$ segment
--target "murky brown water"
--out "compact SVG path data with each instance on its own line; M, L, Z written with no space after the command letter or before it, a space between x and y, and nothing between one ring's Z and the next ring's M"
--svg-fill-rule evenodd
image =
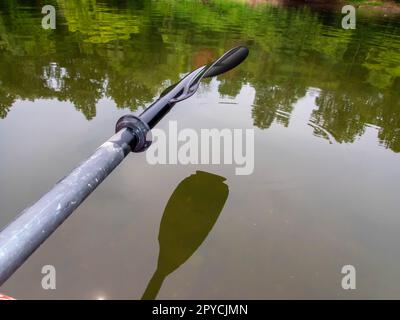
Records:
M16 1L0 3L0 227L5 226L23 209L38 198L112 134L116 120L127 112L138 112L152 101L167 84L178 80L180 76L237 44L247 45L251 52L245 63L230 73L204 84L195 96L177 105L157 127L167 129L169 120L177 120L179 128L255 128L255 172L249 176L235 176L234 165L149 165L144 154L132 154L1 288L0 292L22 299L105 298L140 299L145 291L162 299L207 298L245 299L250 298L398 298L400 294L399 204L400 172L400 25L397 17L358 16L357 30L341 30L339 13L296 7L249 6L239 2L140 1L119 6L89 1L56 1L58 25L55 31L41 30L41 7ZM341 267L348 264L355 265L357 272L357 290L345 292L341 287ZM54 264L57 272L57 290L44 291L41 286L41 267ZM149 284L157 268L160 245L162 249L159 267L164 282ZM205 205L214 196L214 206Z

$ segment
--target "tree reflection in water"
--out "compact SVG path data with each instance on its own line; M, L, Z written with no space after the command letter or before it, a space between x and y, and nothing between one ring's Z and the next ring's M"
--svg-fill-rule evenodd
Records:
M307 7L275 7L267 5L250 5L242 2L215 0L205 2L177 1L157 1L113 2L109 4L93 0L80 1L72 0L47 1L57 7L57 30L51 31L41 29L41 6L32 2L30 10L24 1L11 0L0 3L0 117L5 118L14 102L19 99L55 98L61 101L69 101L90 120L96 115L96 103L103 97L111 98L119 108L128 107L132 110L145 106L165 87L178 80L183 70L188 70L213 58L238 43L247 44L251 53L244 66L220 78L219 94L235 97L245 83L251 85L256 92L252 115L255 126L266 130L275 121L287 127L291 117L281 117L279 111L290 114L294 105L311 87L321 89L315 102L318 108L312 113L312 122L331 133L338 142L350 143L363 134L367 123L379 127L378 136L381 144L395 152L400 152L400 41L400 19L358 16L357 29L352 31L340 29L341 15L334 12L313 10Z

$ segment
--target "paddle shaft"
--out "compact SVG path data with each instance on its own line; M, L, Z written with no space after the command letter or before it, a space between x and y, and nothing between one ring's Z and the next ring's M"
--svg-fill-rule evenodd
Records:
M47 193L33 205L26 209L0 233L0 286L4 283L24 262L62 223L96 188L122 161L130 151L130 146L135 140L135 135L128 129L122 129L102 145L86 160L60 181Z
M118 132L102 145L86 160L60 181L47 193L34 204L26 209L12 222L0 232L0 287L24 262L97 187L123 160L129 152L134 150L144 139L144 131L151 129L170 111L174 104L169 101L181 90L183 83L178 84L171 90L148 107L138 118L127 115L119 120L117 124ZM118 125L129 126L118 130ZM129 128L130 124L133 129Z

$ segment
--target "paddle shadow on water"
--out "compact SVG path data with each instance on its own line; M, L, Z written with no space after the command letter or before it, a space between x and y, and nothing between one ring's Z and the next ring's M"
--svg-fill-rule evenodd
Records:
M155 299L166 277L187 261L204 241L214 225L223 208L229 193L229 188L224 182L226 179L224 177L201 171L196 171L196 173L184 179L177 187L171 196L165 208L163 216L161 220L159 234L159 246L160 248L157 268L146 289L142 297L143 300Z

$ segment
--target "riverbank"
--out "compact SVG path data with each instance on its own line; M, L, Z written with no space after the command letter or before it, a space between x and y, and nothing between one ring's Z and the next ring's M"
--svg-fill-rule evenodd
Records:
M349 2L354 5L359 9L366 11L378 13L383 13L381 14L387 15L400 14L400 3L398 0L397 2L393 1L387 1L365 0L353 0Z
M400 1L388 0L347 0L329 1L329 2L322 0L249 0L245 2L247 2L251 5L255 6L255 5L268 3L273 5L286 6L302 6L307 5L316 8L332 10L342 7L347 4L353 5L365 13L371 14L394 15L400 14Z

